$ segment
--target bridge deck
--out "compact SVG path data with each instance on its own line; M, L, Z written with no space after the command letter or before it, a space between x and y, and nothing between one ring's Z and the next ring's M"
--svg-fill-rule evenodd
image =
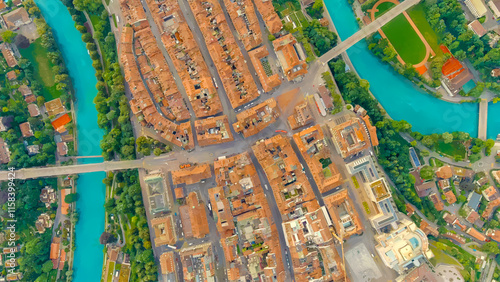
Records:
M479 105L479 116L478 133L478 137L479 139L486 140L487 134L487 130L488 110L488 102L486 99L482 99Z
M319 61L325 64L345 51L361 40L377 31L379 29L400 14L419 2L421 0L407 0L397 5L386 13L381 16L371 23L364 27L360 30L345 40L341 42L335 47L320 57Z

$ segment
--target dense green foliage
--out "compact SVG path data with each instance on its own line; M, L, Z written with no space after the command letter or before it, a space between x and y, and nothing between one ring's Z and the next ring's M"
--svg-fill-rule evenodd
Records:
M500 47L491 48L489 45L490 36L486 35L480 38L467 26L467 21L463 12L461 4L456 0L449 0L435 1L425 0L427 20L435 31L443 38L443 42L457 58L463 59L468 58L477 71L481 73L481 78L486 82L484 86L498 93L500 92L500 84L494 81L490 74L491 70L498 67L500 63ZM481 91L476 90L472 95L478 97Z
M39 195L42 188L46 186L51 186L57 190L57 179L53 178L44 178L46 179L24 180L14 181L16 189L15 204L16 233L19 237L16 241L17 245L24 245L16 255L19 265L19 271L23 273L24 281L41 281L36 279L52 270L52 263L49 259L50 242L52 233L50 229L42 234L33 231L36 219L41 213L47 213L54 216L58 205L54 205L48 209L40 201ZM2 194L6 192L9 186L7 182L3 182L1 188ZM1 205L3 212L7 212L9 200ZM3 231L9 225L6 221L2 221L0 225ZM42 266L48 261L51 265L50 270ZM6 240L2 245L4 247L10 246ZM5 267L2 272L5 274ZM10 233L6 232L6 237Z
M73 17L76 27L82 34L82 40L87 43L87 47L93 60L93 65L96 70L96 76L98 81L96 85L98 92L94 100L98 114L98 126L103 129L105 134L100 144L102 150L102 154L105 160L110 160L118 156L122 159L135 159L134 143L135 143L130 117L128 100L125 94L125 90L124 81L118 61L116 50L116 44L113 32L112 34L107 12L104 8L101 1L90 0L82 1L76 0L72 2L69 0L62 0ZM82 11L95 15L99 15L100 19L97 24L93 24L94 32L94 38L89 34L84 26L86 19ZM102 53L102 57L105 58L104 67L101 63L97 49L99 47Z
M323 0L315 0L312 6L306 8L307 13L313 18L315 19L319 19L323 18L323 13L324 9Z
M111 173L103 181L108 187L113 183L113 177L118 184L114 191L115 197L107 200L104 206L107 213L118 215L124 217L128 214L134 214L130 219L131 229L127 230L128 233L126 245L121 250L130 255L131 267L131 281L138 281L142 282L149 281L157 281L157 267L155 264L153 253L151 246L149 230L139 183L137 170L129 170L124 172L116 172L116 176Z

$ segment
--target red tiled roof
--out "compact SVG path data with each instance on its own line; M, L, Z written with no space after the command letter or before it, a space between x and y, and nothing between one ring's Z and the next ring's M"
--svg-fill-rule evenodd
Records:
M71 121L71 119L68 114L65 114L51 122L53 126L55 130L67 124Z

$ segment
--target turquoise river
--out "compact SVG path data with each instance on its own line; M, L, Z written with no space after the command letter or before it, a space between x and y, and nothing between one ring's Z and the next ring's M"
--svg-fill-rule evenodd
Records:
M35 0L48 24L52 27L56 40L62 53L76 92L76 116L78 132L78 155L83 156L90 156L101 155L100 142L104 133L97 126L97 113L93 100L97 92L95 86L97 82L91 60L80 34L76 29L71 16L60 0ZM79 220L76 226L76 250L74 258L74 282L100 281L103 259L103 246L99 244L99 238L104 229L104 214L105 188L102 180L105 176L104 172L81 174L77 181L77 187L80 197L76 204L79 214ZM103 161L99 158L93 160Z
M478 106L474 104L451 104L434 98L422 92L405 79L398 75L372 55L368 49L364 40L349 49L348 54L360 76L370 82L371 90L393 119L405 119L412 124L414 129L424 133L428 133L461 130L477 135ZM92 62L68 11L59 0L35 0L47 22L52 28L63 55L76 92L76 117L78 125L78 150L80 156L101 155L99 144L103 134L97 125L97 113L94 106L93 99L97 92L95 88L96 80ZM103 258L102 247L99 243L99 237L104 229L104 204L105 188L101 181L105 177L104 173L81 174L77 181L78 192L80 196L77 205L80 218L76 228L76 248L74 263L75 274L74 281L79 282L100 280ZM346 0L324 0L341 38L345 39L359 29L353 13ZM490 105L489 116L488 137L493 138L500 132L500 115L496 114L500 109L500 104Z
M437 99L417 88L405 78L393 71L391 67L383 63L368 50L366 41L362 40L348 50L347 53L360 77L368 80L371 86L370 90L393 119L399 120L403 119L412 124L413 129L425 134L458 131L465 131L477 138L478 118L478 104L454 104ZM329 13L340 37L343 41L360 29L351 7L346 0L324 0ZM487 137L494 139L500 132L500 103L494 104L490 103L488 111L488 126Z

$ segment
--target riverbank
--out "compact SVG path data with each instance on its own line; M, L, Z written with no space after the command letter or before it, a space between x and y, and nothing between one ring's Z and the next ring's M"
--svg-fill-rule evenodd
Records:
M103 131L97 127L97 112L94 105L93 100L97 93L95 86L97 82L91 60L79 33L76 29L69 13L64 5L58 0L35 0L47 22L52 27L57 42L60 47L68 69L70 77L74 85L76 101L75 106L76 119L79 121L76 129L78 133L78 156L90 156L101 155L101 150L99 145L103 135ZM74 281L99 281L102 267L102 247L99 243L99 238L104 229L104 186L101 181L106 175L102 172L81 174L77 181L79 197L77 204L80 218L75 228L77 246L74 256ZM82 163L90 163L96 160L78 160Z

